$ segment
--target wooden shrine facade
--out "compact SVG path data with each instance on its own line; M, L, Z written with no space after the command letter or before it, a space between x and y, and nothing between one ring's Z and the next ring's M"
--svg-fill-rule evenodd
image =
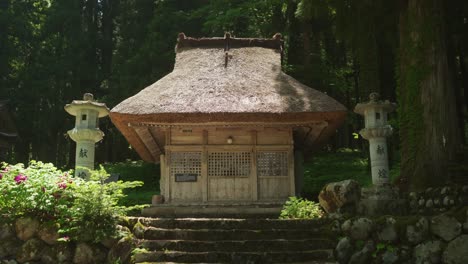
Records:
M294 155L293 126L287 126L202 126L198 125L170 126L162 126L139 124L132 127L146 145L161 148L156 154L160 152L161 175L160 190L165 199L165 203L177 204L184 203L202 203L266 201L270 202L279 201L283 202L287 197L295 195ZM322 130L324 126L315 125Z

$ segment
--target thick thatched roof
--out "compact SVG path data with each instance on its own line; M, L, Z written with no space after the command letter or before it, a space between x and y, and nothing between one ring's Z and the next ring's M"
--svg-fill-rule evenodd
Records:
M172 114L181 113L278 113L325 112L346 111L342 105L328 96L304 85L281 71L281 50L254 46L231 48L225 52L224 47L213 45L220 42L224 43L224 39L214 39L211 47L210 40L204 40L208 44L202 47L193 47L188 43L181 41L182 45L177 47L176 63L173 72L164 77L132 97L127 99L112 109L112 113L139 115L168 113ZM270 42L264 41L258 44L265 44Z
M128 125L135 123L155 123L159 124L224 122L239 123L261 122L270 123L303 123L315 121L327 121L333 131L343 119L346 112L345 107L327 95L304 85L281 71L282 41L279 33L271 39L248 39L232 38L228 35L223 38L205 38L199 39L187 38L181 32L176 49L176 60L173 72L114 107L110 114L112 120L132 144L142 140L133 139Z

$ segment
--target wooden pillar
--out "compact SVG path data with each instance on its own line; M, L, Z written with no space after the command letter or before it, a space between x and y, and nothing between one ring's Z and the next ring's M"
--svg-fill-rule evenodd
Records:
M170 172L171 162L170 163L171 157L171 151L166 148L166 152L165 159L166 157L165 164L165 173L166 177L165 184L165 196L164 198L166 203L169 203L171 200L171 187L172 181ZM167 128L165 136L166 136L166 146L170 146L171 144L171 128Z
M290 184L290 196L294 196L296 195L295 190L295 179L294 174L295 170L294 163L294 149L293 134L292 127L289 131L290 143L290 147L288 153L288 163Z
M208 137L208 132L207 130L203 130L203 141L202 158L201 171L202 199L203 203L208 201L208 167L207 163L208 155L207 151Z
M160 157L160 177L161 175L160 182L160 195L163 195L161 196L165 197L167 196L166 191L166 183L168 180L166 172L166 158L164 154L161 154Z
M258 201L258 185L257 164L257 131L252 129L251 134L253 147L252 147L251 168L251 181L250 181L252 193L252 200L254 201Z

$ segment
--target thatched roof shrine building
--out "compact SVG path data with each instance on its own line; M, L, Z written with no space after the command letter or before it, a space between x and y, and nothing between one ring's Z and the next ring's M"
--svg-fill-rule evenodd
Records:
M224 38L188 38L181 32L176 49L176 60L173 72L119 104L111 110L110 116L113 122L143 159L150 162L161 162L162 185L161 190L167 203L200 203L240 201L281 201L295 194L294 165L294 150L307 151L328 138L344 120L346 113L345 107L325 94L307 87L281 71L282 44L281 36L277 33L272 39L231 38L228 33Z

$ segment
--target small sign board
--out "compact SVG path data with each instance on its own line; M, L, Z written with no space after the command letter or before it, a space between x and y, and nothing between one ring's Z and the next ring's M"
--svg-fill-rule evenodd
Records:
M198 174L190 173L176 173L175 176L175 181L178 182L196 182Z
M120 174L113 174L111 173L109 177L110 178L108 178L104 181L105 183L116 182L119 180Z

